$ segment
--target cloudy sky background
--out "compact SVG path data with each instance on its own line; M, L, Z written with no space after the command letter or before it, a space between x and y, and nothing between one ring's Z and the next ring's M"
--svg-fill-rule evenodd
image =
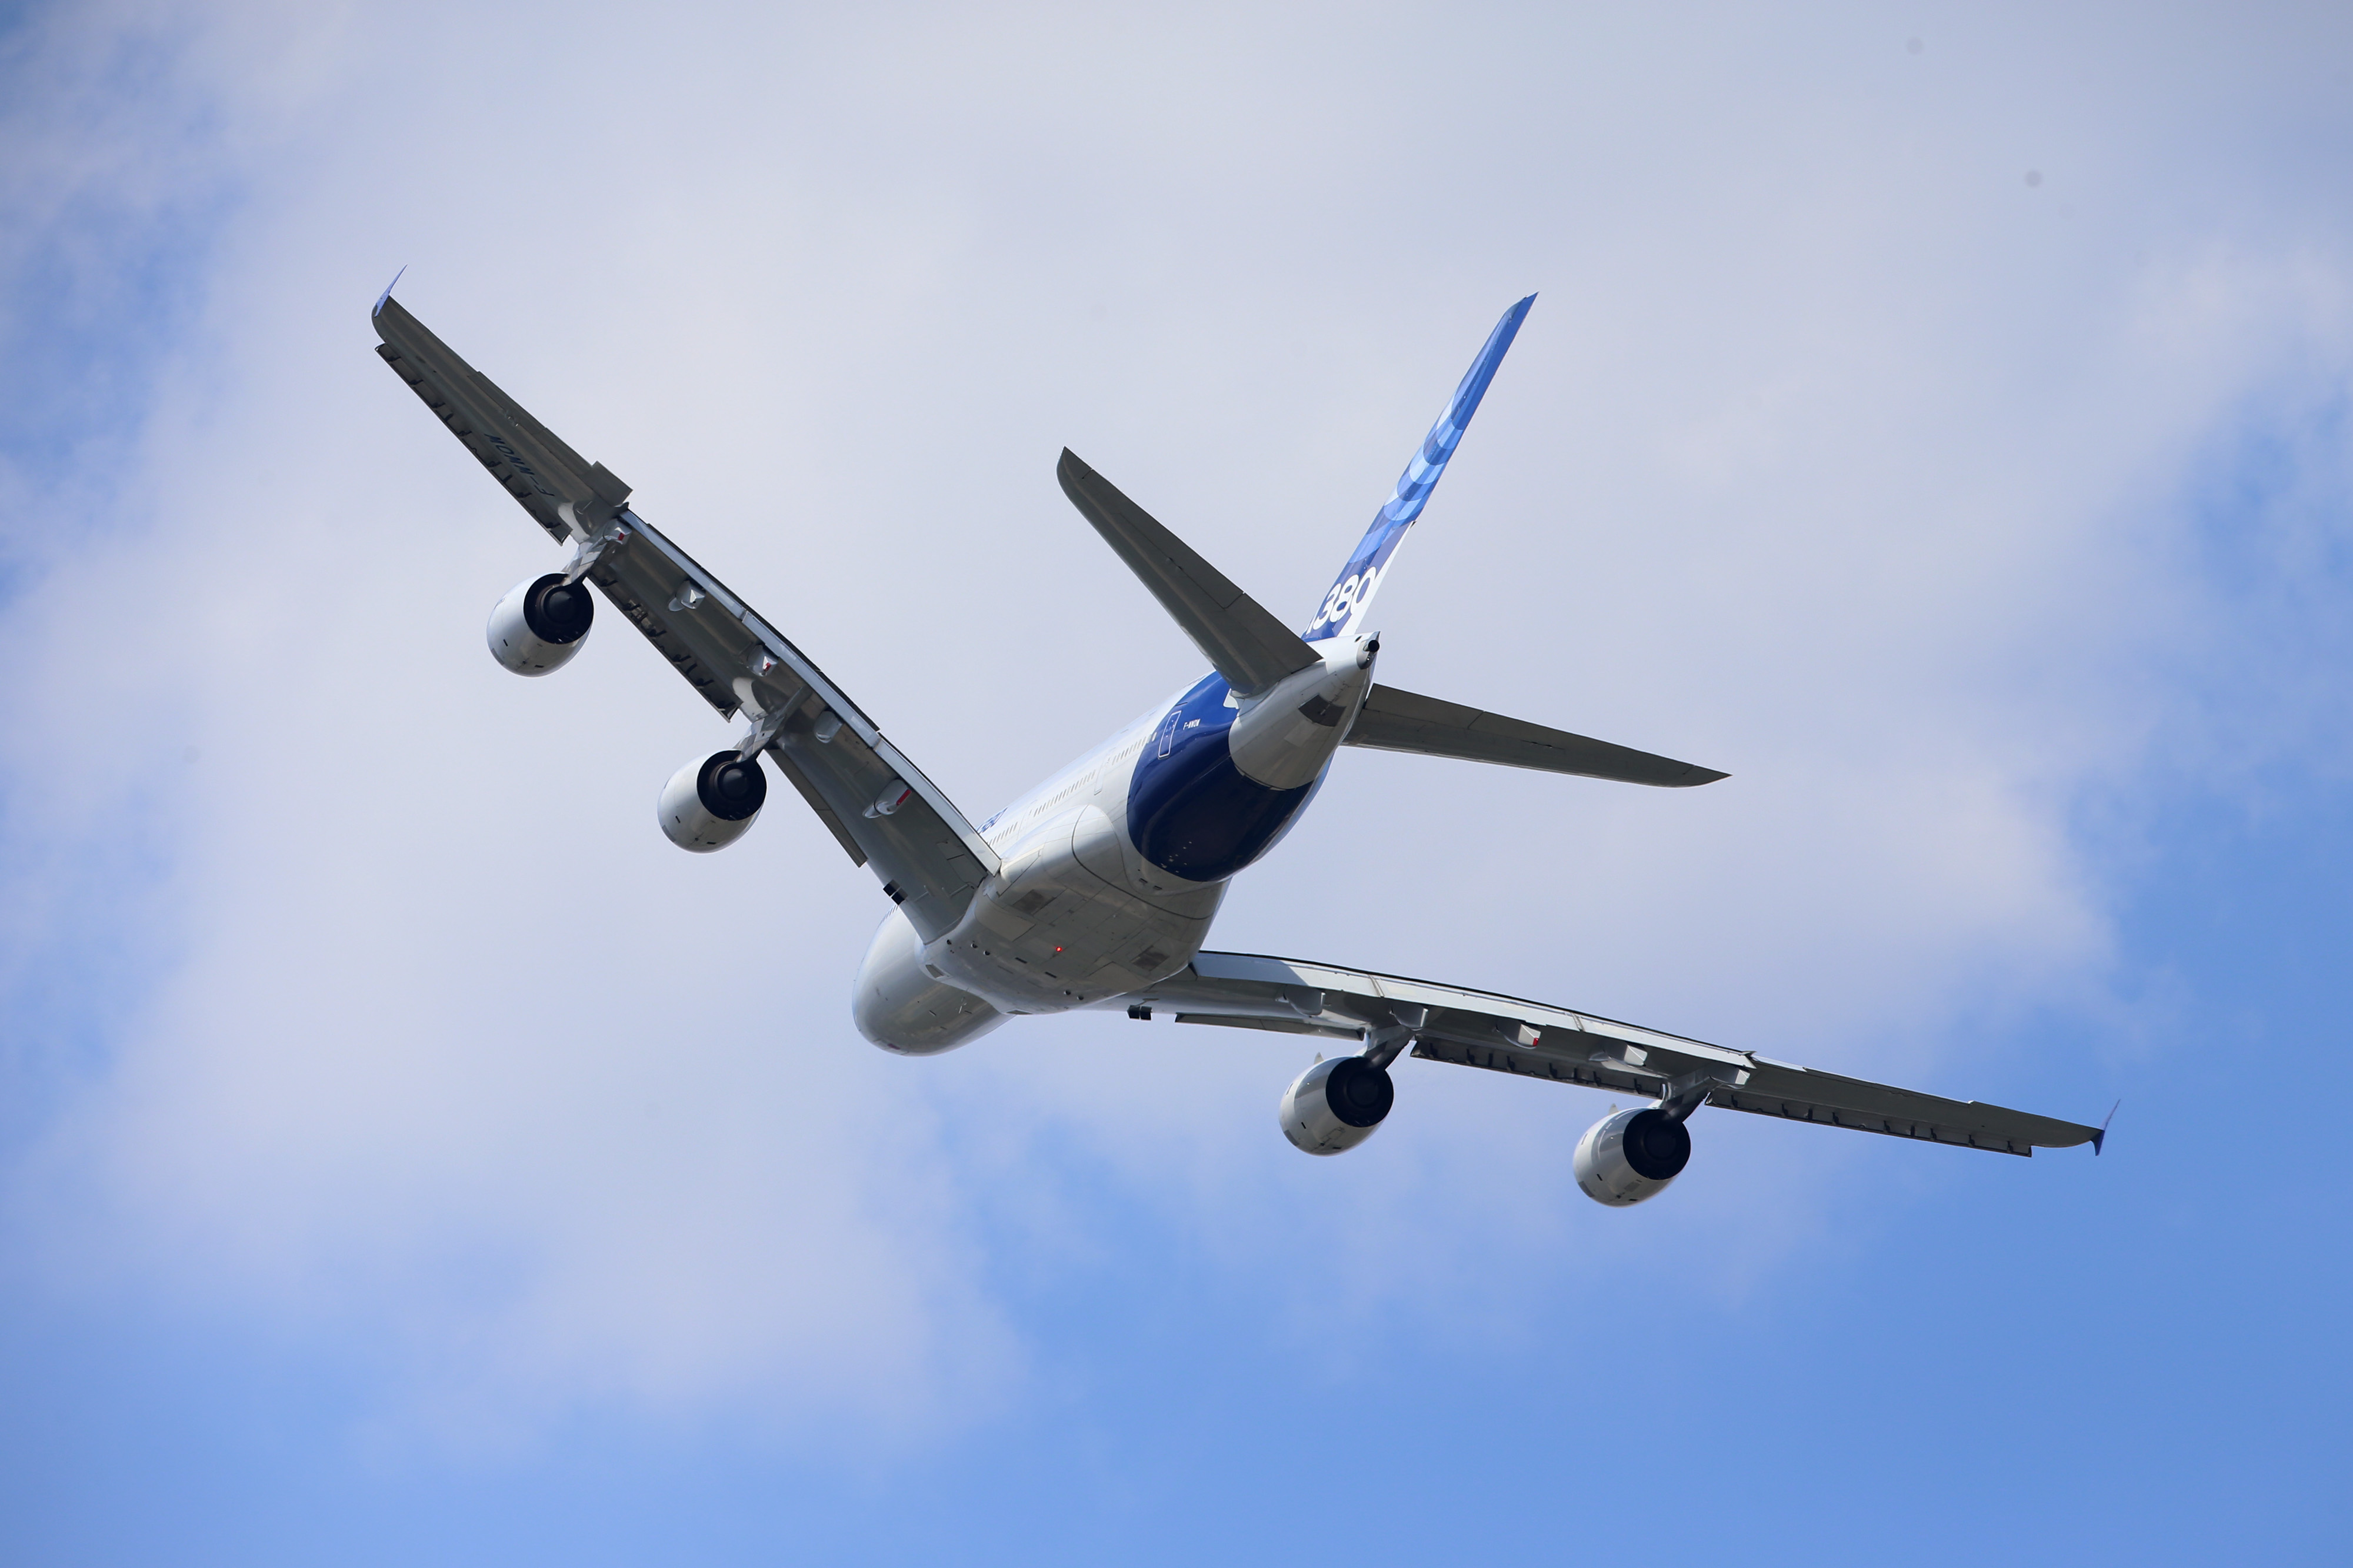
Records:
M30 1563L773 1561L1567 1558L2145 1562L2333 1552L2348 1525L2345 1189L2353 552L2353 21L2338 7L1722 7L670 8L79 5L14 11L0 49L0 1556ZM937 1062L892 1059L855 1036L846 997L881 898L787 799L723 856L681 856L651 822L669 771L730 735L615 623L556 679L516 681L481 651L489 605L555 554L373 356L365 307L400 265L404 302L552 426L634 484L638 507L792 635L976 818L1195 676L1198 658L1055 490L1067 443L1270 605L1303 621L1501 309L1540 299L1378 606L1388 681L1729 769L1725 784L1672 794L1354 752L1280 853L1237 885L1212 941L1538 996L1806 1062L2092 1121L2124 1099L2111 1151L2014 1161L1703 1115L1691 1172L1655 1205L1606 1212L1574 1192L1567 1154L1601 1099L1409 1063L1390 1124L1345 1160L1303 1160L1272 1125L1297 1045L1102 1017L1028 1022Z

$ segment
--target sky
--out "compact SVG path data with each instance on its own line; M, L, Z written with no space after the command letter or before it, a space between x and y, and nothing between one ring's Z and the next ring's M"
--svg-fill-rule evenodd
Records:
M934 6L81 4L0 11L0 1563L32 1564L1456 1561L2205 1563L2338 1561L2348 1528L2347 1040L2353 929L2353 12L2324 5ZM651 820L660 783L733 734L611 629L556 677L519 682L484 654L489 607L558 557L373 355L367 307L400 267L404 303L574 446L634 485L633 505L791 636L976 821L1197 676L1199 657L1056 491L1066 444L1273 609L1303 622L1503 308L1538 300L1379 601L1387 681L1728 771L1704 791L1653 791L1385 753L1345 753L1303 826L1234 886L1211 942L1549 1000L1810 1065L2096 1123L2121 1101L2107 1146L2015 1160L1702 1111L1690 1170L1654 1203L1607 1211L1575 1191L1569 1152L1604 1098L1410 1060L1379 1135L1341 1159L1302 1159L1274 1125L1302 1042L1100 1016L1026 1020L937 1060L886 1056L850 1025L849 979L887 904L788 798L724 854L681 856Z

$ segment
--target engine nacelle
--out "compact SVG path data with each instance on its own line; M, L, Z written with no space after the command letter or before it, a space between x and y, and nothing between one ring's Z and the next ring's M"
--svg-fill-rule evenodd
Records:
M1572 1164L1578 1185L1589 1197L1609 1206L1629 1206L1662 1193L1686 1165L1692 1150L1688 1128L1654 1107L1619 1111L1588 1128L1576 1146Z
M694 852L711 852L733 842L748 829L764 804L767 789L765 773L756 758L746 759L732 749L681 766L663 788L657 811L663 834L680 847Z
M1320 1061L1299 1077L1282 1096L1279 1113L1283 1133L1294 1146L1310 1154L1329 1155L1352 1148L1366 1140L1389 1111L1394 1100L1394 1086L1388 1071L1357 1055Z
M561 574L550 574L518 584L495 606L486 630L489 648L501 666L523 676L540 676L562 666L577 652L594 621L594 595L586 581L566 584Z

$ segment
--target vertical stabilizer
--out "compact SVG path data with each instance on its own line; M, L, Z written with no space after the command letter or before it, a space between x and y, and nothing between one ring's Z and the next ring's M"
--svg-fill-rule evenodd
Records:
M1419 515L1535 300L1533 293L1505 310L1444 410L1398 480L1394 490L1321 603L1314 618L1302 635L1309 643L1353 632L1367 609L1399 542Z

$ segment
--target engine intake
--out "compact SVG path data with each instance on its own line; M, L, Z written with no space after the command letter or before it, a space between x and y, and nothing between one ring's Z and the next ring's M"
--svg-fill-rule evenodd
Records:
M712 852L737 840L749 827L765 803L767 788L765 773L756 758L747 758L731 749L681 767L662 789L657 813L664 835L681 848L699 853Z
M1579 1188L1596 1201L1610 1206L1627 1206L1643 1201L1664 1190L1687 1164L1692 1149L1688 1127L1654 1107L1620 1111L1588 1128L1576 1147L1572 1164Z
M1394 1102L1394 1085L1388 1071L1357 1055L1321 1061L1301 1075L1282 1097L1279 1114L1283 1133L1294 1146L1310 1154L1329 1155L1352 1148L1366 1140L1389 1111Z
M594 623L594 595L586 581L567 584L561 574L550 574L518 584L495 605L486 631L489 648L501 666L523 676L540 676L561 667L575 654Z

